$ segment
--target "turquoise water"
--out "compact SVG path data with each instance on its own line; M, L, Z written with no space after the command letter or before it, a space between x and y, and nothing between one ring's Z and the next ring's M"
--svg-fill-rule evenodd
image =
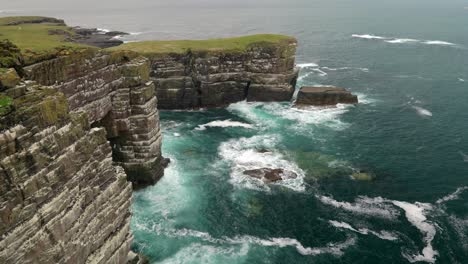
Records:
M465 156L468 152L468 12L465 1L317 1L296 1L285 3L269 0L252 3L245 1L184 1L174 4L169 1L152 1L112 2L112 9L107 4L82 1L70 8L71 3L47 0L39 5L33 1L29 5L14 3L2 4L5 14L44 14L62 17L75 24L135 32L127 40L181 38L201 38L271 32L293 35L299 39L297 62L301 69L299 85L335 85L347 88L358 95L361 103L355 106L340 106L334 109L295 110L287 103L236 103L225 109L197 111L161 112L164 136L163 153L173 160L159 184L134 193L132 228L135 236L134 249L142 252L156 263L468 263L468 164ZM266 166L284 168L295 172L299 177L277 184L268 185L242 176L242 170ZM350 175L364 169L375 178L371 181L354 180Z

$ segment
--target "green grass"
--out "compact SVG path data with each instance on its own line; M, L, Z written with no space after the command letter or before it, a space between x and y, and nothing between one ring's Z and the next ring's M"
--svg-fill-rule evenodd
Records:
M74 34L69 27L51 23L35 24L5 25L6 23L14 21L29 21L35 18L41 19L39 17L15 17L5 17L0 19L0 40L7 39L20 48L26 64L30 64L45 59L53 57L65 50L72 50L76 49L89 48L89 46L70 42L66 42L66 36L62 35L53 35L49 34L49 30L62 30L71 34Z
M12 103L12 99L10 97L0 94L0 116L6 114L10 110L10 106Z
M285 45L296 41L294 38L282 35L266 34L260 34L258 35L253 35L241 37L217 39L199 40L186 40L164 41L154 41L134 42L125 44L108 49L111 50L127 50L137 52L143 54L167 54L171 53L182 54L189 51L196 52L216 52L237 51L241 52L246 50L254 45L285 44Z
M55 21L60 21L54 18L38 16L15 16L13 17L0 17L0 25L7 25L11 23L18 23L20 22L22 24L28 23L32 23L46 19L46 20Z

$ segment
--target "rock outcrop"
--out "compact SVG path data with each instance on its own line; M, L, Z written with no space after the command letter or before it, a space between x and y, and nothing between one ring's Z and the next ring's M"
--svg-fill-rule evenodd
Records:
M113 164L111 147L107 142L105 128L91 128L86 112L69 112L66 96L52 88L38 85L22 84L7 92L13 99L13 111L1 117L2 126L9 125L8 129L0 133L0 263L125 263L132 239L129 228L132 188L122 168Z
M297 174L291 171L280 169L282 168L271 169L273 168L259 168L261 169L257 169L247 170L243 172L244 174L254 178L259 179L266 183L272 183L288 179L293 179L297 178Z
M289 101L293 93L297 75L294 65L295 40L282 36L267 36L271 39L288 40L280 45L269 41L257 42L265 36L254 36L255 43L250 43L246 49L187 52L150 55L126 50L103 50L76 43L76 39L95 34L93 30L70 29L61 20L37 17L19 17L15 18L0 18L0 28L29 24L26 34L9 35L22 45L2 40L0 54L0 263L125 263L129 261L141 263L143 259L129 253L133 237L130 230L132 185L154 184L161 176L168 161L161 154L162 139L159 121L158 102L165 109L216 107L246 99L252 101ZM293 173L277 169L264 169L246 173L269 182L297 176ZM41 49L30 48L27 41L31 35L41 37L36 43ZM78 36L71 36L73 31L81 30ZM231 47L239 44L229 40ZM4 33L0 39L9 37Z
M24 68L28 78L44 85L49 85L65 95L69 103L70 111L75 112L82 111L87 112L91 125L106 127L108 138L112 144L114 161L124 167L131 181L138 184L153 184L163 175L163 167L167 162L161 155L161 147L162 139L159 127L159 116L154 85L149 78L150 66L147 59L133 54L87 51L43 62Z
M294 56L277 56L282 51L271 49L263 49L259 47L242 54L235 53L229 54L206 54L188 53L184 55L170 55L152 58L152 71L151 76L154 81L160 109L179 109L223 106L246 99L250 101L289 101L293 95L298 72L294 67ZM294 49L290 54L294 54L296 44L292 44L287 48Z
M90 49L22 68L26 80L16 85L5 85L0 99L0 263L126 263L133 237L129 228L132 187L127 178L137 184L150 184L155 182L163 175L163 167L167 162L161 155L161 135L154 85L149 79L149 61L135 54L111 53Z
M332 106L340 103L343 104L354 104L358 103L358 98L350 92L342 88L334 87L301 87L301 89L299 90L295 104L299 106L303 105L322 106Z
M208 107L219 107L243 100L254 101L289 101L293 95L298 74L298 70L295 67L295 54L297 42L294 38L276 35L256 35L244 37L227 39L185 42L153 42L131 43L117 47L117 50L130 50L139 52L151 60L151 78L155 83L159 109L180 109Z

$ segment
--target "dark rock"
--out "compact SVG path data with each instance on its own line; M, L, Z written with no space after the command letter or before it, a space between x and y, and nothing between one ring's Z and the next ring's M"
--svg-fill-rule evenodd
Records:
M324 106L330 106L335 105L339 103L346 104L357 104L358 100L357 96L346 90L342 88L334 87L302 87L299 92L295 104L300 106L301 105Z
M87 28L75 27L71 30L76 34L72 34L68 31L58 29L49 31L49 34L58 35L62 35L66 36L66 41L84 44L101 48L107 48L117 46L123 44L123 41L116 39L115 36L124 35L128 35L128 33L123 32L119 31L115 31L107 32L101 31L95 28Z
M285 179L292 179L297 178L297 174L291 171L281 169L281 168L272 169L270 168L263 168L259 169L247 170L243 172L244 174L254 178L260 179L267 183L277 182L282 180Z
M114 37L116 36L129 35L128 33L120 31L109 31L111 32L106 32L105 35Z
M60 19L53 18L49 17L23 17L25 18L15 20L6 24L7 25L9 26L13 25L28 24L40 24L45 23L56 24L61 26L65 26L65 24L64 20Z

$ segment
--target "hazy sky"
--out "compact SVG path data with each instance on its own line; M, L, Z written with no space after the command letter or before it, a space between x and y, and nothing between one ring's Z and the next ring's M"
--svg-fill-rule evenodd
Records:
M94 0L0 0L0 10L17 9L17 10L26 9L34 9L38 10L49 9L71 9L69 8L79 9L84 7L88 8L92 6L99 9L106 8L113 9L117 8L140 7L161 7L165 6L170 7L224 7L228 6L237 7L277 7L286 6L309 7L316 7L333 5L340 7L351 7L358 2L363 3L367 3L369 6L385 8L395 6L406 6L409 8L430 6L439 7L458 5L462 7L468 6L468 0L394 0L390 1L386 0L286 0L192 0Z

